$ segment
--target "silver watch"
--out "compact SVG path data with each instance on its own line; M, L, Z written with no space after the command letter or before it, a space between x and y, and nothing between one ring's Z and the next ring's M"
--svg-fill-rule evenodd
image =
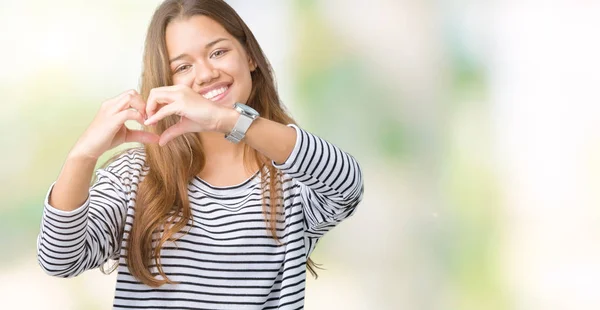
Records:
M225 138L231 142L236 144L240 142L244 138L247 131L250 126L255 119L259 117L259 113L252 108L244 104L240 103L235 103L233 108L241 114L231 132L225 135Z

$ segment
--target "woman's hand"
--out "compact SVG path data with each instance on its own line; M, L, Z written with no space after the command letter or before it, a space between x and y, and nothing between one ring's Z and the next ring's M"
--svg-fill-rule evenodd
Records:
M165 130L160 137L159 144L162 146L178 136L186 133L193 132L219 131L224 133L222 122L224 117L235 111L213 102L203 97L188 87L183 85L176 85L172 86L160 87L151 90L148 98L146 107L147 119L144 125L152 125L164 118L170 115L179 115L181 121Z
M134 90L129 90L117 96L102 103L99 111L90 125L79 139L71 151L71 155L78 155L97 160L103 153L125 142L157 143L160 137L156 134L140 130L131 130L124 125L125 121L130 120L134 120L141 124L144 124L146 105L139 94Z

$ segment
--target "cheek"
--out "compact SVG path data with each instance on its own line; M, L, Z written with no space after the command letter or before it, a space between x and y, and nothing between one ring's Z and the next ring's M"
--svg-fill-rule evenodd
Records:
M249 95L252 86L252 82L250 73L250 69L247 63L242 62L238 61L239 62L234 62L227 64L222 67L222 71L229 75L233 77L235 81L242 88L238 89L240 95L247 96Z
M252 88L252 80L249 69L248 71L243 71L240 77L241 80L240 83L242 86L242 96L246 102L249 98Z
M252 86L252 82L250 69L248 63L243 62L239 64L240 71L239 74L240 77L243 81L249 88Z
M185 85L190 87L193 85L194 77L192 73L186 73L188 74L181 75L177 75L172 77L173 85Z
M249 70L248 65L239 60L228 62L221 64L220 69L226 73L233 76L233 77L242 78Z

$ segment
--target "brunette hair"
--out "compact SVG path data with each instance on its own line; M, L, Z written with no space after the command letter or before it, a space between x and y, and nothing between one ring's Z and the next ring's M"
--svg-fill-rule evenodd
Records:
M126 237L126 261L131 274L146 285L156 287L172 282L163 271L160 259L160 252L165 242L176 240L181 232L192 219L188 191L189 182L204 169L205 159L201 141L196 133L190 133L177 137L161 148L155 144L144 145L149 172L139 186L137 193L134 219L131 230ZM256 66L255 70L251 72L252 88L247 104L259 112L262 117L284 124L296 123L284 109L277 92L271 66L253 34L237 13L224 0L167 0L160 5L155 12L148 28L144 51L140 93L146 101L152 88L173 85L166 46L166 29L168 24L175 20L184 20L197 15L207 16L220 24L234 37L239 41ZM256 165L261 168L261 180L263 213L265 217L266 228L277 242L276 225L278 215L283 213L282 173L273 166L271 160L246 145L244 152L244 163L247 168ZM170 116L145 129L159 134L179 121L177 116ZM309 257L306 268L316 277L316 264ZM155 266L160 277L155 277L150 268ZM153 237L161 237L153 243Z

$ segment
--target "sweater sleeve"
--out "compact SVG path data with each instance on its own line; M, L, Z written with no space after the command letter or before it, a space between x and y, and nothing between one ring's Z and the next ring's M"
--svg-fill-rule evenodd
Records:
M87 200L77 209L70 211L63 211L55 208L49 204L49 198L55 183L51 185L45 199L41 226L37 244L37 255L39 264L47 274L60 277L74 277L87 270L95 268L106 262L110 258L115 259L119 256L123 228L125 223L128 202L131 197L132 186L128 184L141 169L143 156L137 151L129 151L118 158L107 167L96 171L97 180L90 188Z
M364 189L362 173L357 161L351 156L332 144L294 125L290 124L296 131L296 141L294 149L288 159L283 163L279 165L273 162L274 166L290 176L300 184L300 193L305 221L305 235L310 239L309 252L313 249L318 239L342 221L352 215L355 211L357 206L362 199Z

